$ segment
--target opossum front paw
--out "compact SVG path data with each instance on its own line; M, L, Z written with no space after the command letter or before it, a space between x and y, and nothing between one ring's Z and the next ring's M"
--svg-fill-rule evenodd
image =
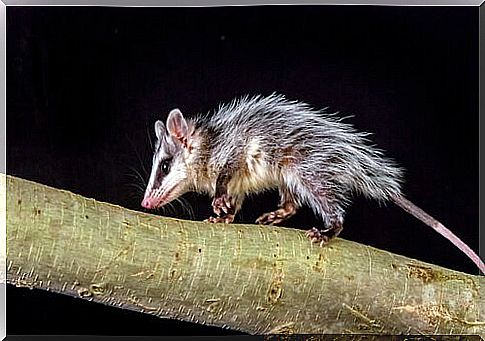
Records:
M213 211L215 214L219 216L224 215L229 215L233 214L234 210L234 208L232 204L232 196L231 198L228 194L224 194L214 199L213 199L212 203Z
M224 223L228 224L233 222L234 219L234 215L231 214L227 214L229 215L214 217L210 217L203 221L206 221L204 222L217 223Z

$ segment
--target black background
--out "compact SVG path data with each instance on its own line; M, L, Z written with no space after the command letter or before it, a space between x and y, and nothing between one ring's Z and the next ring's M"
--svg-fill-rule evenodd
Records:
M170 109L178 107L187 115L207 111L238 95L276 92L354 117L349 120L359 129L374 133L372 140L407 170L404 191L410 199L452 229L474 250L478 250L478 7L296 6L259 6L255 7L189 8L16 7L7 7L7 173L101 200L140 210L142 181L134 174L139 171L146 179L151 160L150 135L153 140L153 124L156 119L165 119ZM114 335L199 334L224 334L230 331L155 318L59 295L8 286L7 295L8 334L110 334ZM448 241L395 206L380 207L377 203L357 198L348 213L342 237L411 257L470 273L478 273L474 265ZM277 204L277 194L270 193L247 200L238 221L249 222ZM210 213L210 198L189 193L186 198L193 208L192 219L204 220ZM283 225L308 228L321 224L308 208ZM164 214L188 218L188 211L176 206Z

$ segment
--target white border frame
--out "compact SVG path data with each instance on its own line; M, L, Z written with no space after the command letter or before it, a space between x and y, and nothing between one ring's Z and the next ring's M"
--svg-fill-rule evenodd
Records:
M234 6L275 5L374 5L399 6L481 6L485 0L453 0L377 0L369 1L361 0L331 1L310 1L300 2L289 0L243 1L237 0L142 0L0 0L0 50L4 52L0 54L0 134L2 141L2 148L0 148L0 337L3 341L6 336L6 176L6 54L6 16L7 6L100 6L123 7L201 7ZM482 240L479 228L480 244L482 250ZM480 31L484 30L480 21ZM484 102L481 102L480 111L482 106ZM483 76L480 81L482 84Z

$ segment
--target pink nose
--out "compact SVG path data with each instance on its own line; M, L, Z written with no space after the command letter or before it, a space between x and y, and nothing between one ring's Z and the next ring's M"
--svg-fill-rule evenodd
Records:
M155 208L155 202L148 197L149 198L144 198L141 204L141 206L147 209L151 209Z

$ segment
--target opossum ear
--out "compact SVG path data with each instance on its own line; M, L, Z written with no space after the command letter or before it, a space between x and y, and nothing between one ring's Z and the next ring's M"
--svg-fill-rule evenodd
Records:
M186 121L179 109L173 109L169 114L167 121L167 129L170 135L176 138L182 142L185 143L187 137L188 131L188 126Z
M158 140L159 140L166 134L166 130L165 126L163 122L159 120L158 119L155 123L155 132Z

